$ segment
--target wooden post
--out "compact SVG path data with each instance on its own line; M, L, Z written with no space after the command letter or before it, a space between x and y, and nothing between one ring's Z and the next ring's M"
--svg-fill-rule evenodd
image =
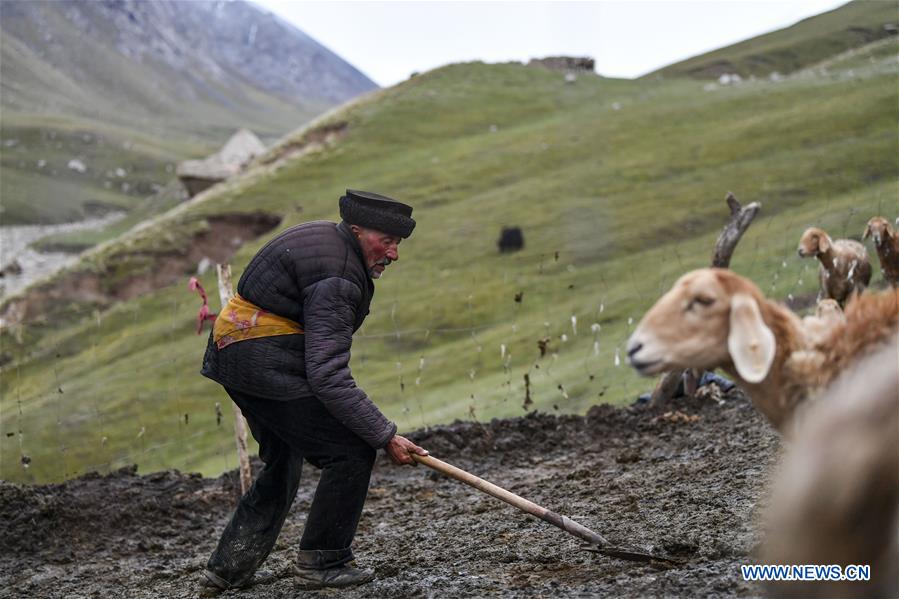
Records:
M757 202L753 202L743 208L731 191L727 193L726 200L731 215L729 221L717 240L712 261L712 267L723 268L728 268L733 253L738 242L762 206Z
M251 485L252 477L248 454L246 424L240 408L236 404L232 404L234 408L235 420L235 435L239 464L241 495L245 494ZM218 287L223 312L230 298L234 295L230 265L217 264Z
M728 268L733 253L738 242L755 217L762 206L757 202L753 202L744 207L739 203L732 192L728 192L726 199L730 212L730 218L717 240L712 260L712 267L721 268ZM653 391L650 402L653 405L671 398L676 390L679 382L684 379L686 393L691 396L696 387L698 375L691 370L675 370L663 374L659 382Z

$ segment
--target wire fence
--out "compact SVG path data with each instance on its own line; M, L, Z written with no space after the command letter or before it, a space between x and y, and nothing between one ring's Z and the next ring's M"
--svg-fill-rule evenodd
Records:
M683 272L709 264L717 231L666 246L651 269L626 269L612 280L575 254L564 250L534 256L525 251L507 256L502 271L492 272L490 290L483 291L484 283L459 276L452 285L440 285L440 292L460 298L453 319L437 312L410 322L403 317L411 290L395 287L375 297L372 320L354 338L351 368L358 382L404 431L445 423L457 418L485 422L494 417L518 416L533 410L581 414L591 405L606 401L626 403L651 390L655 381L637 377L625 363L625 343L644 312ZM144 470L175 468L212 475L237 467L230 402L221 389L198 374L206 337L194 335L199 298L180 286L178 291L86 314L76 329L46 336L51 344L28 348L33 356L16 355L13 364L4 367L3 412L0 416L0 472L4 479L28 482L59 480L93 471L106 472L134 463ZM835 237L859 237L866 219L885 210L882 196L837 209L825 201L814 217L760 214L735 251L734 270L751 276L768 296L802 310L812 307L817 290L817 262L796 256L798 238L807 226L822 225ZM149 302L162 302L168 325L141 328L141 316ZM504 294L505 309L485 309L477 298L492 292ZM590 280L586 297L576 282L583 271ZM869 248L876 285L880 280L877 258ZM538 311L528 307L533 296L542 299ZM727 216L722 202L722 225Z

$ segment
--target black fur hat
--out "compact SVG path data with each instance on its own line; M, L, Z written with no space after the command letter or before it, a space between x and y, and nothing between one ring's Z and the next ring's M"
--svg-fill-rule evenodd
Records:
M343 220L350 224L373 229L404 238L409 238L416 224L415 220L411 218L412 210L411 206L375 193L347 189L346 194L339 199L340 214Z

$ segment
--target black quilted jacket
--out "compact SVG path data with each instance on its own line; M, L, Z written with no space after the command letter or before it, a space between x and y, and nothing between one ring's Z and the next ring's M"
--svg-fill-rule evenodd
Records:
M295 226L280 234L263 247L250 262L239 281L237 292L244 298L265 310L300 323L305 331L305 335L285 335L240 341L218 350L210 335L201 373L225 386L258 396L278 400L319 401L341 422L374 448L384 447L397 429L356 384L348 366L353 333L361 326L368 313L375 287L364 262L361 248L347 225L316 221Z

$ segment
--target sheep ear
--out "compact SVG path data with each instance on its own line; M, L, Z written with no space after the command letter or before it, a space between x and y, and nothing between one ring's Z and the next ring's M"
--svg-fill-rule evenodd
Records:
M826 253L830 248L830 243L829 239L826 235L822 235L818 237L818 249L820 253Z
M870 224L871 223L867 224L862 236L863 240L868 238L871 234L871 228Z
M730 330L728 338L728 348L738 374L747 382L758 383L766 377L774 360L776 349L776 343L774 335L763 320L757 303L754 298L746 294L736 294L732 297L730 317Z

